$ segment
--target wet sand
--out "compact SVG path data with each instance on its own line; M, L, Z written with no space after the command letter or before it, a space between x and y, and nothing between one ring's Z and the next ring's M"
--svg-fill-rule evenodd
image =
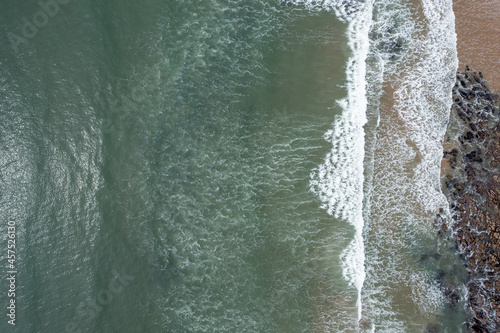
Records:
M457 37L457 48L459 63L459 70L464 70L467 64L474 70L483 72L490 88L494 91L500 92L500 3L496 0L453 0L453 7L455 15L455 22ZM441 175L451 172L451 168L447 160L443 159L441 165ZM448 151L459 144L456 142L445 142L442 145L447 145L443 148Z
M454 0L453 4L455 16L457 39L457 48L459 60L459 69L463 69L467 63L473 69L477 71L482 71L486 76L491 88L496 91L500 91L500 2L497 0Z

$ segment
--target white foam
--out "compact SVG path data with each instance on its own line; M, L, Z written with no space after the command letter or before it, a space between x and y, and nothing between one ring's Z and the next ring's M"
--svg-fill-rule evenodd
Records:
M357 19L360 15L360 11L363 11L365 7L364 0L281 0L281 2L287 3L291 3L297 5L302 5L311 10L321 10L334 11L339 19L345 22L348 22L354 19Z
M339 102L343 109L343 113L335 119L332 129L325 134L325 139L332 143L332 149L318 169L313 171L311 175L311 190L318 195L328 213L338 218L344 219L354 226L355 230L354 238L348 247L342 252L341 257L343 265L343 277L358 290L358 297L357 304L359 321L362 312L361 293L365 277L364 262L365 257L364 253L363 230L364 225L363 216L363 196L364 170L363 166L364 156L364 132L363 127L366 122L366 109L367 105L366 92L366 68L365 63L369 48L369 41L368 34L371 22L372 6L370 0L364 4L356 16L350 18L347 32L349 45L352 51L352 56L348 59L347 72L347 83L348 93L347 97Z

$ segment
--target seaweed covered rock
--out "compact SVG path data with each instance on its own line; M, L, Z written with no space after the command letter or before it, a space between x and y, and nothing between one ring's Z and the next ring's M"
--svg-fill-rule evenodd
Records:
M457 71L456 83L453 89L453 102L445 147L453 147L444 151L443 157L451 167L451 171L443 177L443 189L448 199L453 216L450 232L444 232L442 226L439 231L440 235L454 238L469 273L467 308L469 317L467 328L468 332L500 332L500 156L500 121L498 117L500 108L500 97L491 91L481 72L475 72L466 66L465 71ZM445 293L450 303L456 300L453 286L449 286Z

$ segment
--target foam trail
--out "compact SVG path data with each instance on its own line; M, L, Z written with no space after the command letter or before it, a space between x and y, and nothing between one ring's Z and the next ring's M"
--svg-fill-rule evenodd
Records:
M344 22L350 22L357 17L359 13L366 9L365 5L364 0L282 0L282 2L287 3L292 3L298 5L303 5L310 10L319 10L334 11L339 19Z
M343 265L343 277L358 290L357 306L358 310L358 320L361 319L362 308L361 299L361 292L365 278L363 230L364 224L363 216L364 152L364 125L367 121L366 114L367 105L366 90L366 67L365 63L369 49L369 42L368 33L371 25L372 7L372 1L367 1L354 16L344 18L348 23L348 43L352 51L347 67L347 83L348 93L347 97L339 102L343 109L342 115L336 118L333 124L333 128L325 134L325 139L333 144L332 150L325 158L324 163L311 173L311 190L319 196L327 212L335 217L344 219L355 227L355 235L349 246L342 252L341 257Z

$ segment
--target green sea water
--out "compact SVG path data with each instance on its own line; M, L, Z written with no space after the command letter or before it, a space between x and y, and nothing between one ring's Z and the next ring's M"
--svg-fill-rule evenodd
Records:
M354 232L352 226L327 214L309 188L309 175L330 148L322 136L342 109L334 102L345 95L345 64L349 54L343 24L330 12L316 12L271 1L70 1L52 9L53 16L36 16L41 7L34 1L0 2L1 113L0 117L1 175L0 222L4 231L9 220L16 221L16 326L7 323L7 282L0 284L1 313L0 332L308 332L353 327L356 317L356 291L343 279L339 253L347 246ZM24 19L40 24L35 33ZM0 236L6 245L7 231Z
M448 37L454 33L450 1L365 0L311 1L148 0L142 2L126 0L90 1L49 0L12 2L0 0L0 253L2 280L0 284L0 332L75 332L291 332L459 332L463 326L464 293L456 307L447 306L445 286L463 287L464 273L452 244L438 238L431 222L446 202L439 188L440 139L445 128L456 55ZM8 239L15 223L15 260L8 262ZM7 305L15 299L15 325L9 324ZM15 297L7 278L15 274Z

